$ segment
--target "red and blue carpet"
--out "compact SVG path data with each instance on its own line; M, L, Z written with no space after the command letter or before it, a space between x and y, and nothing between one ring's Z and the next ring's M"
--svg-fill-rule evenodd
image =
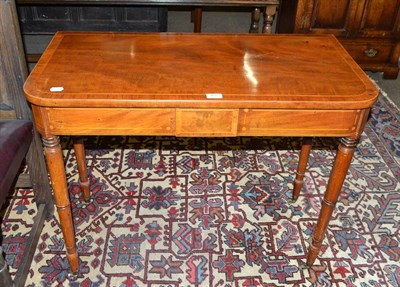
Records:
M88 138L86 142L88 165L91 181L92 201L87 204L82 199L79 187L77 169L69 137L64 139L66 165L81 264L78 278L74 281L67 280L68 266L58 216L46 222L37 249L26 286L139 286L155 287L220 286L358 286L400 286L400 140L400 112L382 95L374 107L351 166L319 257L311 269L299 268L305 261L309 239L316 222L338 141L331 138L316 138L309 163L306 182L299 200L293 204L289 202L300 142L297 138L225 138L219 139L156 137L108 137ZM19 264L25 239L31 227L35 209L31 190L19 190L7 210L2 226L5 237L3 244L12 273Z

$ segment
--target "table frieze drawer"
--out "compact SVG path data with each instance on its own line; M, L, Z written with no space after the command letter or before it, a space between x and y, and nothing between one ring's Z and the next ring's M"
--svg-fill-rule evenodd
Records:
M176 109L176 136L201 137L224 136L237 136L238 116L239 112L238 109Z
M281 136L349 136L355 134L357 125L360 119L360 110L274 110L252 109L241 109L239 120L238 135L243 136L252 136L263 135L272 136L276 135Z
M63 134L73 135L80 134L84 135L88 134L109 135L175 135L175 109L171 108L153 109L111 108L94 108L90 109L78 108L46 108L47 120L51 123L50 128L50 133L62 135Z

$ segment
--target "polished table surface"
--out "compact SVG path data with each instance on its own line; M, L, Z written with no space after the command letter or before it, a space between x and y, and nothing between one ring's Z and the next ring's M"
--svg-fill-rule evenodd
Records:
M91 33L65 32L56 35L30 77L25 87L28 98L33 104L62 107L90 106L95 107L109 107L110 103L104 100L112 100L112 105L122 107L186 107L197 108L204 107L279 108L312 108L345 109L369 107L376 97L376 88L349 56L333 36L243 35L141 34ZM223 99L209 100L204 96L208 93L223 93ZM61 86L65 89L61 92L51 92L50 87Z
M78 264L61 150L58 135L161 135L194 136L332 136L343 137L333 169L329 186L324 198L318 225L314 234L307 261L309 265L314 262L349 165L358 139L364 127L370 108L377 99L378 92L375 86L347 53L334 36L326 35L307 36L301 35L272 35L163 34L58 32L23 86L27 99L31 103L37 127L43 138L48 165L72 271L77 272ZM304 171L300 169L298 182L302 181ZM306 167L307 156L298 165ZM76 144L78 151L82 145Z

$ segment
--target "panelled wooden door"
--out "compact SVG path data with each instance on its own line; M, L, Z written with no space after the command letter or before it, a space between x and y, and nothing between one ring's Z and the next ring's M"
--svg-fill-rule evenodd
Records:
M300 33L331 33L337 36L346 37L350 36L367 37L377 37L384 38L400 35L400 15L399 10L400 4L400 0L337 0L333 1L321 0L299 0L296 18L295 32Z
M400 36L400 15L399 11L400 5L400 0L361 0L357 10L356 17L357 21L356 25L357 29L356 34L362 37L389 37Z
M330 33L336 36L347 36L354 31L354 27L356 22L355 18L357 10L358 0L337 0L333 1L319 0L299 0L296 18L295 29L294 33Z

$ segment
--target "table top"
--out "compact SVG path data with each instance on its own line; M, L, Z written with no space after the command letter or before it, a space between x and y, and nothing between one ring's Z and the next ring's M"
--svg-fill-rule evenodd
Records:
M242 34L156 34L73 32L58 32L53 39L25 83L24 90L27 98L33 105L52 107L150 107L203 108L334 109L362 109L370 107L375 101L379 93L375 86L340 44L333 35L264 35Z

